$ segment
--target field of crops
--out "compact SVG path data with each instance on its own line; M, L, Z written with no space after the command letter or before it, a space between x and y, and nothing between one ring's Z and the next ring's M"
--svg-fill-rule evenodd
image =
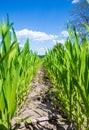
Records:
M45 57L44 67L45 67L47 74L52 82L54 87L52 91L53 91L52 99L54 103L58 106L60 110L62 110L66 113L67 117L67 121L68 120L73 123L73 124L76 129L77 130L89 130L89 40L88 33L82 38L80 38L75 28L74 28L73 32L70 28L68 25L68 30L69 36L64 45L57 43L55 47L51 50L49 50ZM89 32L89 26L88 26L84 24L83 26L86 28L87 32Z
M61 110L65 113L67 117L67 121L69 121L72 123L76 130L89 130L89 35L88 37L89 30L89 26L84 24L83 26L86 28L87 32L82 39L80 37L75 28L71 31L70 27L68 25L68 30L69 36L66 40L64 45L57 43L54 48L48 51L45 56L44 59L37 56L37 54L32 52L29 47L29 42L28 38L23 48L21 49L18 42L15 32L12 26L13 24L8 22L10 21L7 18L7 22L2 21L0 25L0 39L1 37L0 46L0 130L10 130L11 128L11 121L15 114L18 114L19 109L24 105L25 101L24 102L25 97L29 90L29 85L41 64L43 62L46 73L54 87L51 89L53 95L51 97L54 104Z
M10 24L8 19L7 22L7 23L3 21L2 22L0 25L0 36L1 40L0 45L0 130L6 130L10 129L11 125L11 121L15 113L18 113L18 111L24 103L24 98L26 94L29 90L29 85L38 68L40 64L40 60L38 56L30 50L29 46L29 42L28 38L27 40L23 48L24 49L20 49L19 44L17 40L16 35L13 28L11 22Z

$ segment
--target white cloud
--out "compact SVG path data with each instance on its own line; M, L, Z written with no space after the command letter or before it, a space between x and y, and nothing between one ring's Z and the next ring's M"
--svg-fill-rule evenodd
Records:
M54 38L53 42L55 45L57 42L63 44L64 44L67 37L69 36L68 31L64 30L59 34L59 37L58 34L56 38L55 36L55 40Z
M65 43L65 40L63 39L59 40L56 42L63 44Z
M24 44L25 43L27 38L29 38L30 44L30 49L32 49L35 53L35 51L38 52L39 56L40 55L46 54L45 53L47 50L48 49L52 48L56 43L57 42L63 44L65 43L65 40L68 36L68 32L65 30L64 30L59 34L61 35L55 35L44 33L46 32L35 31L27 29L21 29L23 30L16 31L17 38L21 48L23 48Z
M51 34L43 33L45 32L34 31L26 29L22 29L24 30L16 31L16 34L19 39L20 38L27 38L31 39L35 41L40 41L53 40L54 38L55 37Z
M45 48L40 48L42 47L38 48L38 51L37 51L39 55L44 55L45 53Z
M66 38L67 36L68 38L68 32L64 30L64 31L61 32L61 35Z
M78 3L80 1L78 0L73 0L72 3L73 4Z
M41 55L45 54L46 50L46 48L52 48L54 45L54 40L59 38L58 37L57 35L48 34L44 32L30 30L26 29L22 29L22 30L15 31L17 36L17 38L21 48L23 48L23 47L25 43L27 38L29 38L30 48L32 50L35 52L38 52L39 55Z

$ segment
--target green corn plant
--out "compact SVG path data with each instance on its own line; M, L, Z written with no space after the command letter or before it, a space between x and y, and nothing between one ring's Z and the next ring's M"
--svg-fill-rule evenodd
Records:
M14 86L15 84L14 88L11 83L11 75L12 67L13 63L12 62L14 59L16 51L17 41L13 40L15 41L11 42L10 29L12 25L12 24L7 23L7 25L3 20L2 23L0 26L0 33L2 37L2 39L0 49L0 78L1 82L0 91L0 98L1 96L0 101L0 123L1 127L0 128L4 127L3 129L5 128L6 129L10 128L10 123L14 113L15 109L15 103L16 101L15 102L16 94L15 96L16 90L16 88L17 86L15 82ZM16 75L15 77L17 78L18 76ZM17 82L15 79L14 80ZM13 91L12 89L13 87Z
M19 74L20 78L18 85L19 84L18 98L19 102L18 100L18 106L20 103L20 106L22 106L21 103L21 101L25 101L23 99L26 94L29 90L29 87L28 83L29 85L31 81L33 77L33 76L36 72L37 69L39 65L38 65L40 60L39 59L33 52L29 50L29 41L28 38L24 46L24 47L21 52L19 56L18 57L18 61L20 65L20 76Z
M75 28L71 32L69 25L68 28L69 37L65 42L64 46L59 44L47 53L44 60L45 62L44 66L47 72L47 74L50 78L51 82L54 84L55 88L56 89L53 89L55 95L59 101L59 103L56 101L53 102L66 113L69 121L70 120L72 122L76 129L80 130L84 129L83 130L89 129L89 87L89 64L89 42L86 34L84 38L82 39L79 37ZM84 28L85 26L88 32L89 30L89 26L84 24L83 23Z
M3 21L2 22L0 25L0 34L1 38L0 49L0 129L3 130L7 130L11 129L11 121L17 110L18 111L22 105L21 105L24 100L24 98L30 89L29 85L33 77L40 65L40 58L29 49L29 42L28 38L22 50L20 50L20 49L15 32L12 26L14 24L10 24L8 19L7 22L7 23Z

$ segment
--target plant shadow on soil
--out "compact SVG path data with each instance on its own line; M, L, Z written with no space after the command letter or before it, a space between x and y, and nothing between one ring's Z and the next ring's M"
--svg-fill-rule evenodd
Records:
M41 91L41 94L35 95L32 97L32 102L35 102L35 100L37 105L35 110L32 110L37 114L38 114L39 117L48 117L48 119L42 121L38 121L35 123L33 123L29 124L25 123L25 129L21 129L22 130L72 130L71 127L71 126L70 122L67 121L67 117L64 117L66 118L62 117L64 116L63 113L61 113L59 109L52 103L50 95L51 93L50 89L49 91L48 88L52 88L52 84L50 83L48 78L45 76L45 72L43 68L40 68L40 71L38 73L38 80L36 82L38 82L38 85L36 85L38 86L34 85L35 81L32 85L37 87L35 89L39 89L39 87L41 88L39 94ZM29 105L31 108L31 105L29 101ZM44 86L43 87L43 88L40 87ZM63 121L63 118L65 119ZM20 129L16 129L19 130L20 130ZM39 80L40 79L42 80ZM42 83L39 83L40 82ZM60 118L57 118L58 117Z
M38 122L36 124L32 124L28 126L27 124L26 127L28 130L71 130L70 123L66 121L62 121L59 123L58 119L54 118L58 115L58 110L55 110L54 105L53 107L53 103L52 105L50 101L49 103L49 99L47 99L47 96L47 94L45 98L44 96L43 100L46 100L41 102L44 104L40 104L39 107L41 110L45 111L46 108L46 112L48 110L49 111L48 114L48 118L49 120L41 122L42 123ZM54 116L51 118L50 120L50 116ZM50 108L51 105L51 110Z

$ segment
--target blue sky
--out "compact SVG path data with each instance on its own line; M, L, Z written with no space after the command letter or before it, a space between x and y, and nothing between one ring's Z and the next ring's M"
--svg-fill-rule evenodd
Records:
M66 24L70 18L70 14L69 12L79 0L0 0L0 20L1 22L2 18L6 18L6 14L8 13L10 18L10 21L14 23L14 28L16 31L17 37L21 47L23 47L24 44L26 40L26 38L29 38L31 50L38 52L38 54L44 54L46 49L48 48L52 48L55 44L56 39L57 40L63 43L63 39L68 35L66 31Z

